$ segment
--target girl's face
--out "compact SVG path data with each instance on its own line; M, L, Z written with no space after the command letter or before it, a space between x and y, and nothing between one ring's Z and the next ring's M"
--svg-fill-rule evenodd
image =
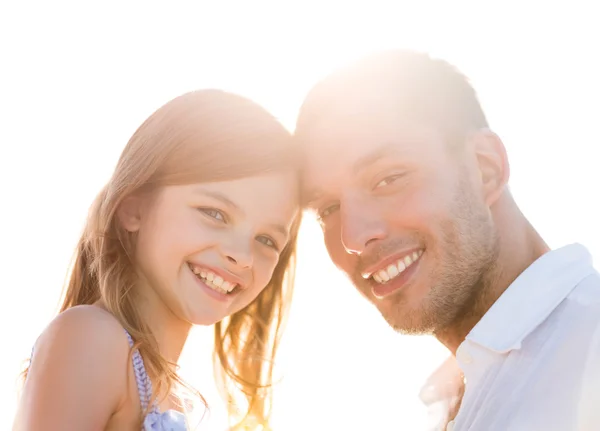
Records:
M281 252L287 244L294 219L299 210L296 177L292 174L271 174L230 181L165 187L157 191L151 199L133 198L125 201L119 212L120 220L126 229L137 234L135 258L146 300L165 305L176 317L192 324L209 325L219 321L245 307L257 297L270 281Z

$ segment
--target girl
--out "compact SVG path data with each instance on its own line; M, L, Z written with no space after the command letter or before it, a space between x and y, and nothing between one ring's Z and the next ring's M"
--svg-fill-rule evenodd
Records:
M102 190L91 209L79 244L60 313L37 339L28 370L14 429L23 431L114 430L187 430L182 407L175 396L175 387L183 383L176 373L176 364L192 325L215 325L215 360L236 428L267 429L271 395L272 365L291 293L296 237L300 221L296 161L289 133L267 111L242 97L215 90L192 92L172 100L149 117L130 139L107 186ZM246 399L241 407L234 404L237 394Z

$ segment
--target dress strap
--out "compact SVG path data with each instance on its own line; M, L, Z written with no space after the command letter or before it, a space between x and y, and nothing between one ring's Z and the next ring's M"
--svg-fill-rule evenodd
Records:
M142 409L143 412L148 408L152 395L152 383L146 371L142 357L138 349L135 349L132 354L132 362ZM125 332L129 342L130 348L133 348L134 342L130 334L125 329ZM151 411L156 409L155 405Z

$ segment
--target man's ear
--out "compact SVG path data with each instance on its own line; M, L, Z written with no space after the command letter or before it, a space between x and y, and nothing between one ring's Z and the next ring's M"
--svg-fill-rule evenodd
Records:
M119 222L124 229L131 233L137 232L141 228L142 214L142 198L135 196L129 196L122 201L117 210L117 215Z
M510 169L507 155L505 147L500 138L494 133L488 129L483 129L472 135L471 139L479 170L483 196L487 205L491 206L498 200L505 188L508 182L510 174Z

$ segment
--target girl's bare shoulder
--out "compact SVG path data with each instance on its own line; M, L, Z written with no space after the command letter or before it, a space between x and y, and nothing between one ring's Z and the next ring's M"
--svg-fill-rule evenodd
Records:
M58 315L44 330L35 344L26 382L24 387L19 418L19 423L28 424L25 429L41 429L37 425L46 429L104 429L112 415L119 409L128 390L127 378L129 347L125 332L117 320L108 312L95 305L74 307ZM66 415L60 415L56 412L70 412Z
M41 355L46 349L58 354L61 349L78 355L85 354L90 350L102 356L128 356L129 348L124 329L115 317L107 311L95 305L81 305L69 309L59 314L46 328L37 340L35 347L35 355Z

